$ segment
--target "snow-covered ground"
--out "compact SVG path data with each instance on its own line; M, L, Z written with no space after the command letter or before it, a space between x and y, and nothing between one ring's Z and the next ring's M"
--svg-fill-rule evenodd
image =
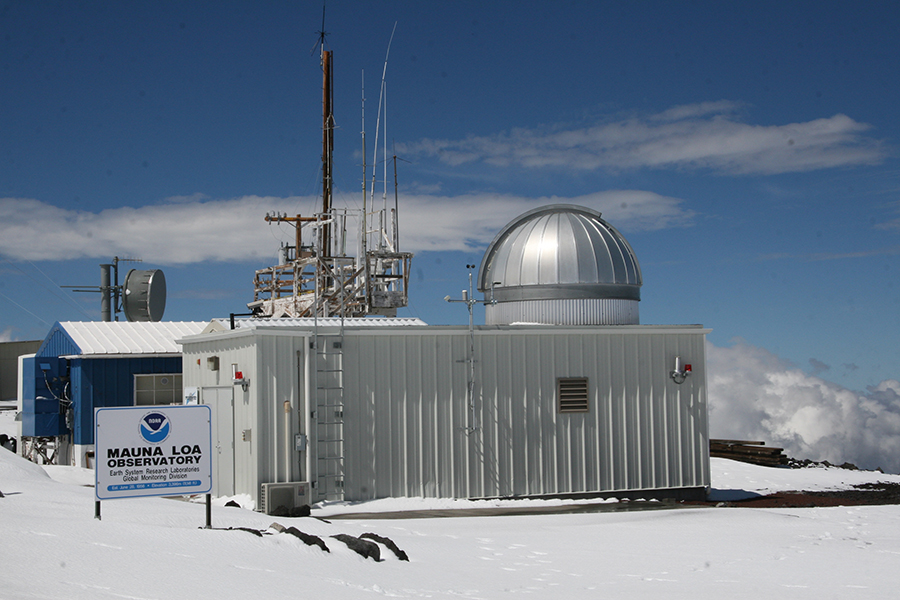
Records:
M837 598L893 598L900 583L900 506L876 506L792 509L706 508L573 514L392 520L376 518L331 520L271 517L244 509L213 506L213 530L204 530L205 506L161 497L103 502L103 520L95 520L91 471L67 467L40 467L2 450L0 462L0 539L3 544L0 599L135 598L139 599L256 598L502 598L527 594L544 598ZM712 459L715 494L802 489L838 489L866 481L900 481L900 476L822 468L801 470L771 469ZM382 545L382 563L360 557L331 535L358 535L369 532L391 538L411 559L403 563ZM462 507L474 503L419 500L381 501L357 505L334 505L315 509L314 516L345 512ZM330 552L306 544L297 537L268 528L274 522L323 538ZM228 526L269 530L263 537Z

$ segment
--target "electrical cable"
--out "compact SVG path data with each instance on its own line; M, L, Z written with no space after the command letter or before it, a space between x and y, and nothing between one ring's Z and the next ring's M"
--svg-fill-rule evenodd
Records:
M49 288L43 283L24 270L15 263L6 258L4 260L15 268L24 275L56 297L61 300L69 303L80 311L89 320L94 318L67 294L58 294L56 290ZM58 288L62 291L61 287L31 261L29 259L28 263L51 283L54 287Z
M4 293L0 292L0 296L4 297L8 301L27 313L40 321L49 327L49 326L53 325L40 317L23 306L17 303Z

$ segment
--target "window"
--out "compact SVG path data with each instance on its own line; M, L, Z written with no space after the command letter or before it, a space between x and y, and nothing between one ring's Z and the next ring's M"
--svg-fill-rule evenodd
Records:
M134 397L136 406L166 405L183 404L183 397L182 374L135 374L134 379Z
M588 412L588 378L558 378L558 405L560 413L567 413Z

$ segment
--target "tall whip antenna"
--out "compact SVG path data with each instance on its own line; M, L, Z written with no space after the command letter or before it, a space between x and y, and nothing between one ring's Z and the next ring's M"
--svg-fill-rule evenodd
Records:
M376 120L376 135L374 144L373 163L373 172L370 196L372 205L374 206L374 190L376 179L378 144L378 138L382 114L382 109L385 97L385 86L386 72L390 50L398 22L395 22L387 49L383 69L379 99L378 112ZM381 247L383 241L380 237L379 242L379 247Z
M325 18L326 4L324 0L323 1L323 5L322 24L321 28L319 32L319 38L320 52L324 52L324 48L325 38L327 34L325 28Z

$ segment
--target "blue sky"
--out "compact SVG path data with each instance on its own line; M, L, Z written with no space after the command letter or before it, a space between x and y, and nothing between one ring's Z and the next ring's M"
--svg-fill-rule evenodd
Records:
M485 246L502 226L529 208L554 201L598 208L631 242L643 267L642 323L704 323L715 346L761 349L803 373L857 391L899 378L900 271L899 44L900 11L893 2L395 2L331 0L326 15L327 44L335 56L336 134L336 204L359 205L361 88L364 73L369 135L374 135L375 106L388 39L397 22L387 73L387 134L401 158L401 249L414 252L410 315L434 324L467 322L466 310L440 300L466 287L466 263L479 263ZM55 320L99 319L99 298L57 286L99 284L98 264L115 256L144 258L143 268L163 268L169 284L166 320L204 320L246 310L255 269L272 263L278 244L292 233L263 223L266 211L312 212L318 188L322 80L315 48L323 14L321 2L23 2L7 0L0 10L0 339L41 339Z

